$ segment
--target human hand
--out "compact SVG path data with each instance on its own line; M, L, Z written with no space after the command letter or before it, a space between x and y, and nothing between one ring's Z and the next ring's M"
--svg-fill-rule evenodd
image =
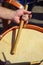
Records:
M27 11L23 9L18 9L20 10L16 10L14 15L13 18L14 22L18 23L19 25L21 17L22 15L22 19L23 19L25 23L28 23L29 19L33 16L32 15L30 11Z

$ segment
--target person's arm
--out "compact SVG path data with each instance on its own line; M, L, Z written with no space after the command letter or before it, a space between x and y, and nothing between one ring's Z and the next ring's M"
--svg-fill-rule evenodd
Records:
M5 8L0 6L0 18L7 19L12 19L14 16L15 12L12 10Z
M15 21L13 22L20 23L20 19L22 15L22 19L26 22L30 19L32 15L30 14L32 13L23 9L19 9L15 11L13 10L8 9L3 7L0 7L0 18L13 20Z

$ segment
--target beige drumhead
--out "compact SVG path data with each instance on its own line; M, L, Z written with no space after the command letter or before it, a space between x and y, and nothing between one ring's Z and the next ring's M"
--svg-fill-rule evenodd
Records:
M28 62L39 61L43 59L43 33L41 33L41 32L29 29L23 29L21 33L20 39L18 44L17 45L16 51L14 55L11 55L10 53L11 49L12 35L12 31L11 31L8 33L1 39L0 44L0 58L3 62L4 60L4 58L2 52L6 55L5 56L9 62L10 60L11 63L24 62Z

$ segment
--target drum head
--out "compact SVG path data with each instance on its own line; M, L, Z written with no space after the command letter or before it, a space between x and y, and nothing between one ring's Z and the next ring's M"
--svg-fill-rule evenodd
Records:
M8 33L1 39L0 44L0 58L2 61L6 61L5 60L3 56L3 52L4 54L6 58L6 59L12 63L26 62L28 62L39 61L43 59L43 33L41 33L41 32L29 29L23 29L21 33L20 40L19 38L19 43L17 45L16 50L14 55L11 55L10 53L12 45L12 31L11 31ZM15 37L16 39L16 35L15 33ZM17 31L16 32L17 34Z

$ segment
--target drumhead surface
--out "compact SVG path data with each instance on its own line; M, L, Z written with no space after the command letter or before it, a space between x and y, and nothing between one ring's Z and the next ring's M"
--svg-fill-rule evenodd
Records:
M15 54L13 55L10 54L12 42L12 31L11 31L4 36L0 41L0 58L2 61L6 61L5 60L3 56L3 52L7 60L11 62L12 63L26 62L30 62L43 60L43 33L41 33L41 32L29 29L23 29L21 33L21 35L19 41L17 45ZM16 39L16 34L15 37ZM17 32L17 31L16 30L16 32Z

